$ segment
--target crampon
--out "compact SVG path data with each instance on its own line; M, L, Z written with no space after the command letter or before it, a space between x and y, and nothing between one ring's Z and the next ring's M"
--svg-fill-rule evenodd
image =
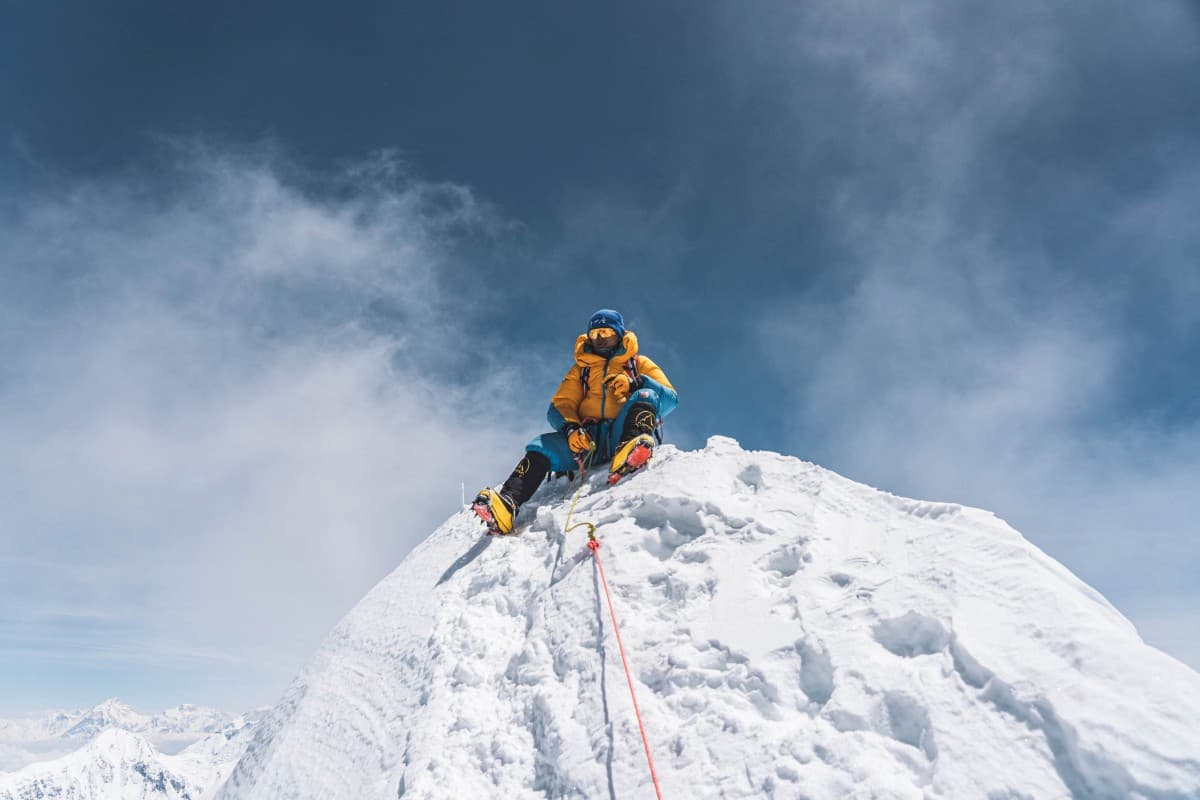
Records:
M653 453L654 441L649 435L642 434L631 440L622 447L614 459L608 479L608 485L613 485L621 479L643 467L649 460Z
M512 533L515 514L515 510L509 507L502 495L490 489L485 489L478 494L472 504L471 509L481 521L485 523L488 535L507 535Z

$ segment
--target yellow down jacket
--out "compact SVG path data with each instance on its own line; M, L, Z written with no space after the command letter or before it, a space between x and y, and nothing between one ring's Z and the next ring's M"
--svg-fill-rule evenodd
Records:
M638 339L632 331L627 331L616 354L608 358L592 352L586 334L577 338L574 351L575 363L569 370L552 398L552 404L567 422L581 422L586 419L616 419L628 397L615 397L605 383L605 378L617 371L624 371L629 375L631 361L638 375L648 376L669 389L674 389L660 367L647 357L638 353ZM583 378L584 370L587 370L586 388Z

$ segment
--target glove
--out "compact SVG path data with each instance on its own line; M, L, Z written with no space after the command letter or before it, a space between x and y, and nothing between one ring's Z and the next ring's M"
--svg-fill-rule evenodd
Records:
M582 455L592 451L595 447L593 440L585 429L577 423L569 423L564 427L563 432L566 436L570 450L577 455Z
M616 372L606 377L604 382L608 389L618 401L624 402L637 387L634 381L629 378L624 372Z

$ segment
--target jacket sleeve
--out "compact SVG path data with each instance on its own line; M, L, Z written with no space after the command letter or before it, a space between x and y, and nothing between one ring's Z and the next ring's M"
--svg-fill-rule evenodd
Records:
M579 423L579 406L583 399L584 389L580 376L580 366L576 363L568 371L551 400L551 407L548 416L554 429L559 429L566 423ZM558 416L562 418L562 424L556 424Z
M652 389L658 394L658 413L660 418L664 417L678 405L678 394L660 367L647 357L639 355L638 360L639 377L641 388Z
M648 376L664 387L673 390L674 388L661 368L649 358L643 355L637 355L639 375Z

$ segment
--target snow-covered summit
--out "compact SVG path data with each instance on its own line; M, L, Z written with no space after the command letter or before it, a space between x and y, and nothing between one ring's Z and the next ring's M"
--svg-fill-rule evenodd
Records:
M79 737L89 739L98 733L110 727L132 732L143 732L150 726L149 719L118 699L110 698L91 709L62 735L71 738Z
M0 774L0 800L32 800L36 798L51 797L66 800L140 800L152 798L167 800L200 800L200 793L192 791L187 781L161 763L157 750L142 736L111 726L99 734L87 746L74 753L54 760L36 764L12 774Z
M1132 625L1099 595L992 514L967 507L893 497L791 457L743 450L730 439L715 436L701 452L662 447L649 468L611 488L590 476L575 515L595 524L665 797L675 800L717 798L1200 798L1200 675L1141 641ZM561 481L543 487L519 518L520 537L488 540L468 511L455 515L413 552L338 625L268 718L219 796L227 800L501 798L629 798L653 796L601 588L581 532L563 533L569 504Z

